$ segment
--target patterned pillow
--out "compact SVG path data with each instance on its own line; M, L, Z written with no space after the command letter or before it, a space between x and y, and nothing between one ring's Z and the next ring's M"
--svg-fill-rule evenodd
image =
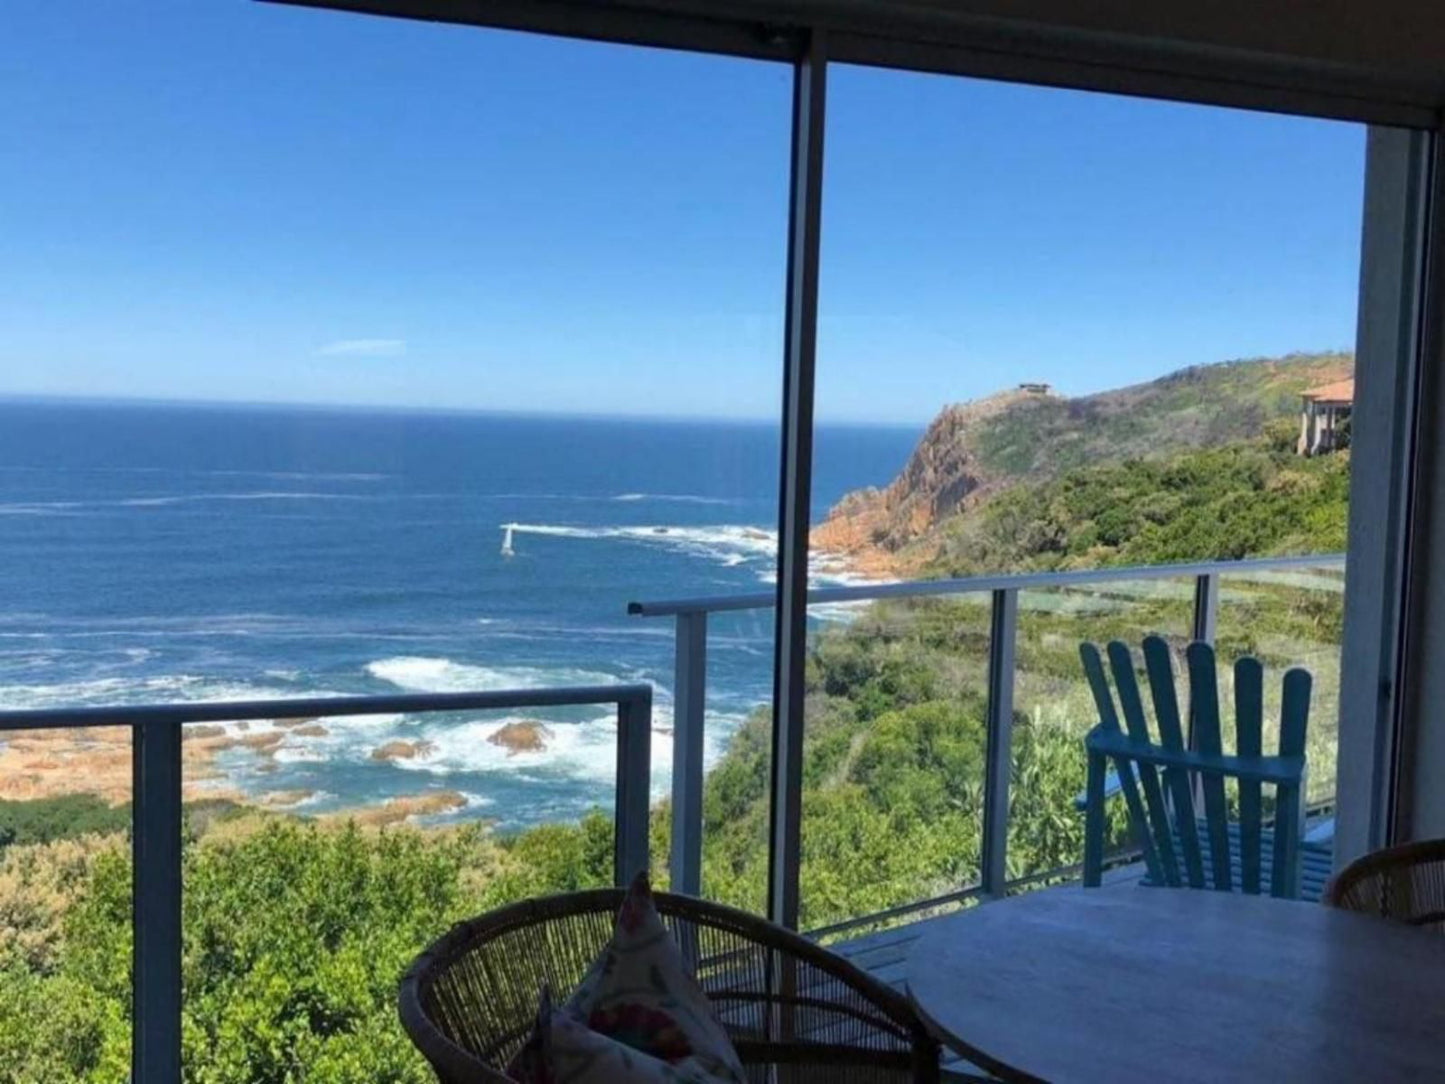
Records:
M726 1084L745 1084L746 1077L735 1051L706 996L683 959L682 951L659 917L645 870L634 879L619 910L612 940L586 974L565 1008L594 1031L677 1066L695 1066Z
M717 1079L691 1064L675 1065L640 1052L617 1040L595 1032L566 1012L553 1010L548 992L544 987L534 1030L527 1043L507 1069L507 1076L523 1084L721 1084Z
M577 990L560 1010L553 1011L547 991L543 990L538 1019L531 1038L508 1069L508 1075L522 1084L745 1084L746 1078L730 1041L657 912L645 872L631 884L617 918L613 938L587 972Z

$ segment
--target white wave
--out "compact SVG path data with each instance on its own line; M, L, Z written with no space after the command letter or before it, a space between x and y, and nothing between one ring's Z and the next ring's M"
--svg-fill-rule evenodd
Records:
M112 677L46 685L34 684L0 686L0 709L28 710L45 708L145 704L168 702L204 703L321 697L338 695L330 692L310 690L303 692L182 674L145 677Z
M608 782L616 777L616 718L611 713L583 722L543 722L548 731L543 750L515 752L488 740L506 725L524 721L541 721L531 716L517 716L460 722L439 722L424 726L416 735L429 745L422 755L393 761L397 768L443 775L455 772L502 772L524 774L541 772L545 776Z
M294 811L309 807L313 807L337 799L337 794L324 790L318 790L292 801L280 801L273 799L268 803L274 808Z
M500 526L511 528L515 533L576 539L616 539L664 548L717 561L729 566L735 566L749 560L772 560L776 558L777 536L775 531L750 525L683 526L667 525L613 526L588 527L565 525L509 523Z
M617 730L615 712L607 711L582 722L551 721L534 715L511 714L504 717L458 722L440 720L406 729L405 738L428 743L423 754L390 762L398 769L443 776L472 772L505 773L510 779L543 787L566 781L609 784L615 782ZM673 716L664 704L654 708L651 742L651 795L655 801L669 793L673 750ZM746 717L746 713L708 712L705 723L704 766L709 770L722 756L730 737ZM505 725L524 721L541 723L548 729L543 750L514 752L489 740ZM369 748L352 752L359 760L369 757Z
M76 502L9 502L0 504L0 515L29 516L74 516L82 514Z
M257 477L277 479L298 480L375 481L385 480L393 476L388 474L367 472L281 471L245 470L226 470L216 469L186 472L212 476Z
M809 556L809 583L812 588L825 587L873 586L897 581L891 578L883 578L862 574L852 569L844 557L824 551L816 551ZM758 570L757 577L760 582L770 585L777 584L776 567L770 566Z
M710 505L725 505L737 502L728 499L687 494L659 494L640 492L630 492L616 495L610 499L621 502L656 501Z
M543 688L556 686L614 684L619 680L614 674L573 668L545 668L521 666L492 667L458 662L445 658L416 656L398 656L367 663L365 669L371 676L405 689L426 692L453 692Z
M821 621L836 623L848 623L856 619L860 611L865 609L871 604L866 600L851 602L819 603L809 607L809 616Z
M143 496L114 499L79 501L45 501L0 503L0 515L77 515L91 509L163 507L199 502L218 501L327 500L355 501L376 499L362 495L337 493L289 491L258 491L253 492L181 494Z
M208 501L324 500L360 501L370 499L364 495L320 492L282 491L258 491L254 492L189 494L130 498L113 501L90 502L90 505L130 507L157 507Z

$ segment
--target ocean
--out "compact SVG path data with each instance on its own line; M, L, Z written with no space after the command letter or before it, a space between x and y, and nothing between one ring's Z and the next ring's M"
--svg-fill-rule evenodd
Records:
M744 422L635 420L347 409L18 401L0 403L0 709L513 688L638 680L656 685L653 790L664 793L671 759L672 622L627 616L628 601L767 590L775 580L777 426ZM239 747L218 754L216 786L250 796L292 793L296 811L320 814L443 789L463 795L467 804L430 822L483 817L506 829L573 817L612 800L615 722L611 708L327 721L322 734L295 735L266 751ZM715 760L741 719L770 696L772 611L714 616L709 643L708 756ZM920 435L917 427L819 426L815 441L814 518L853 487L887 484ZM513 753L485 739L518 718L543 721L552 733L543 752ZM375 750L395 740L426 743L412 759L376 760ZM846 581L847 572L825 560L814 570L819 583ZM507 524L512 524L512 556L501 553Z

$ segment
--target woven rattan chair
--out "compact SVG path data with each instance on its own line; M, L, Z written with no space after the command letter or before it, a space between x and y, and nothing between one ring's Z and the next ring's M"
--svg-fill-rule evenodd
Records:
M743 912L689 897L655 892L656 908L690 960L753 1082L791 1084L895 1084L939 1081L938 1047L906 999L846 961L798 935ZM567 998L609 940L624 889L603 889L525 901L460 924L420 955L402 980L398 1001L402 1025L444 1084L506 1084L503 1070L524 1043L535 1020L539 991L545 982L559 1002Z
M1365 855L1349 865L1336 876L1326 889L1325 902L1336 907L1388 918L1411 925L1429 928L1445 934L1445 839L1402 844Z

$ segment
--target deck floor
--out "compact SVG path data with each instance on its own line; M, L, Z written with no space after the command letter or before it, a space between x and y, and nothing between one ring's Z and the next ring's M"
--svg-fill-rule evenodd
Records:
M893 928L833 944L829 948L850 960L853 964L902 993L906 993L904 986L907 958L913 946L929 923L938 919L926 918ZM970 1064L955 1052L944 1047L941 1064L945 1080L989 1079L988 1075Z

